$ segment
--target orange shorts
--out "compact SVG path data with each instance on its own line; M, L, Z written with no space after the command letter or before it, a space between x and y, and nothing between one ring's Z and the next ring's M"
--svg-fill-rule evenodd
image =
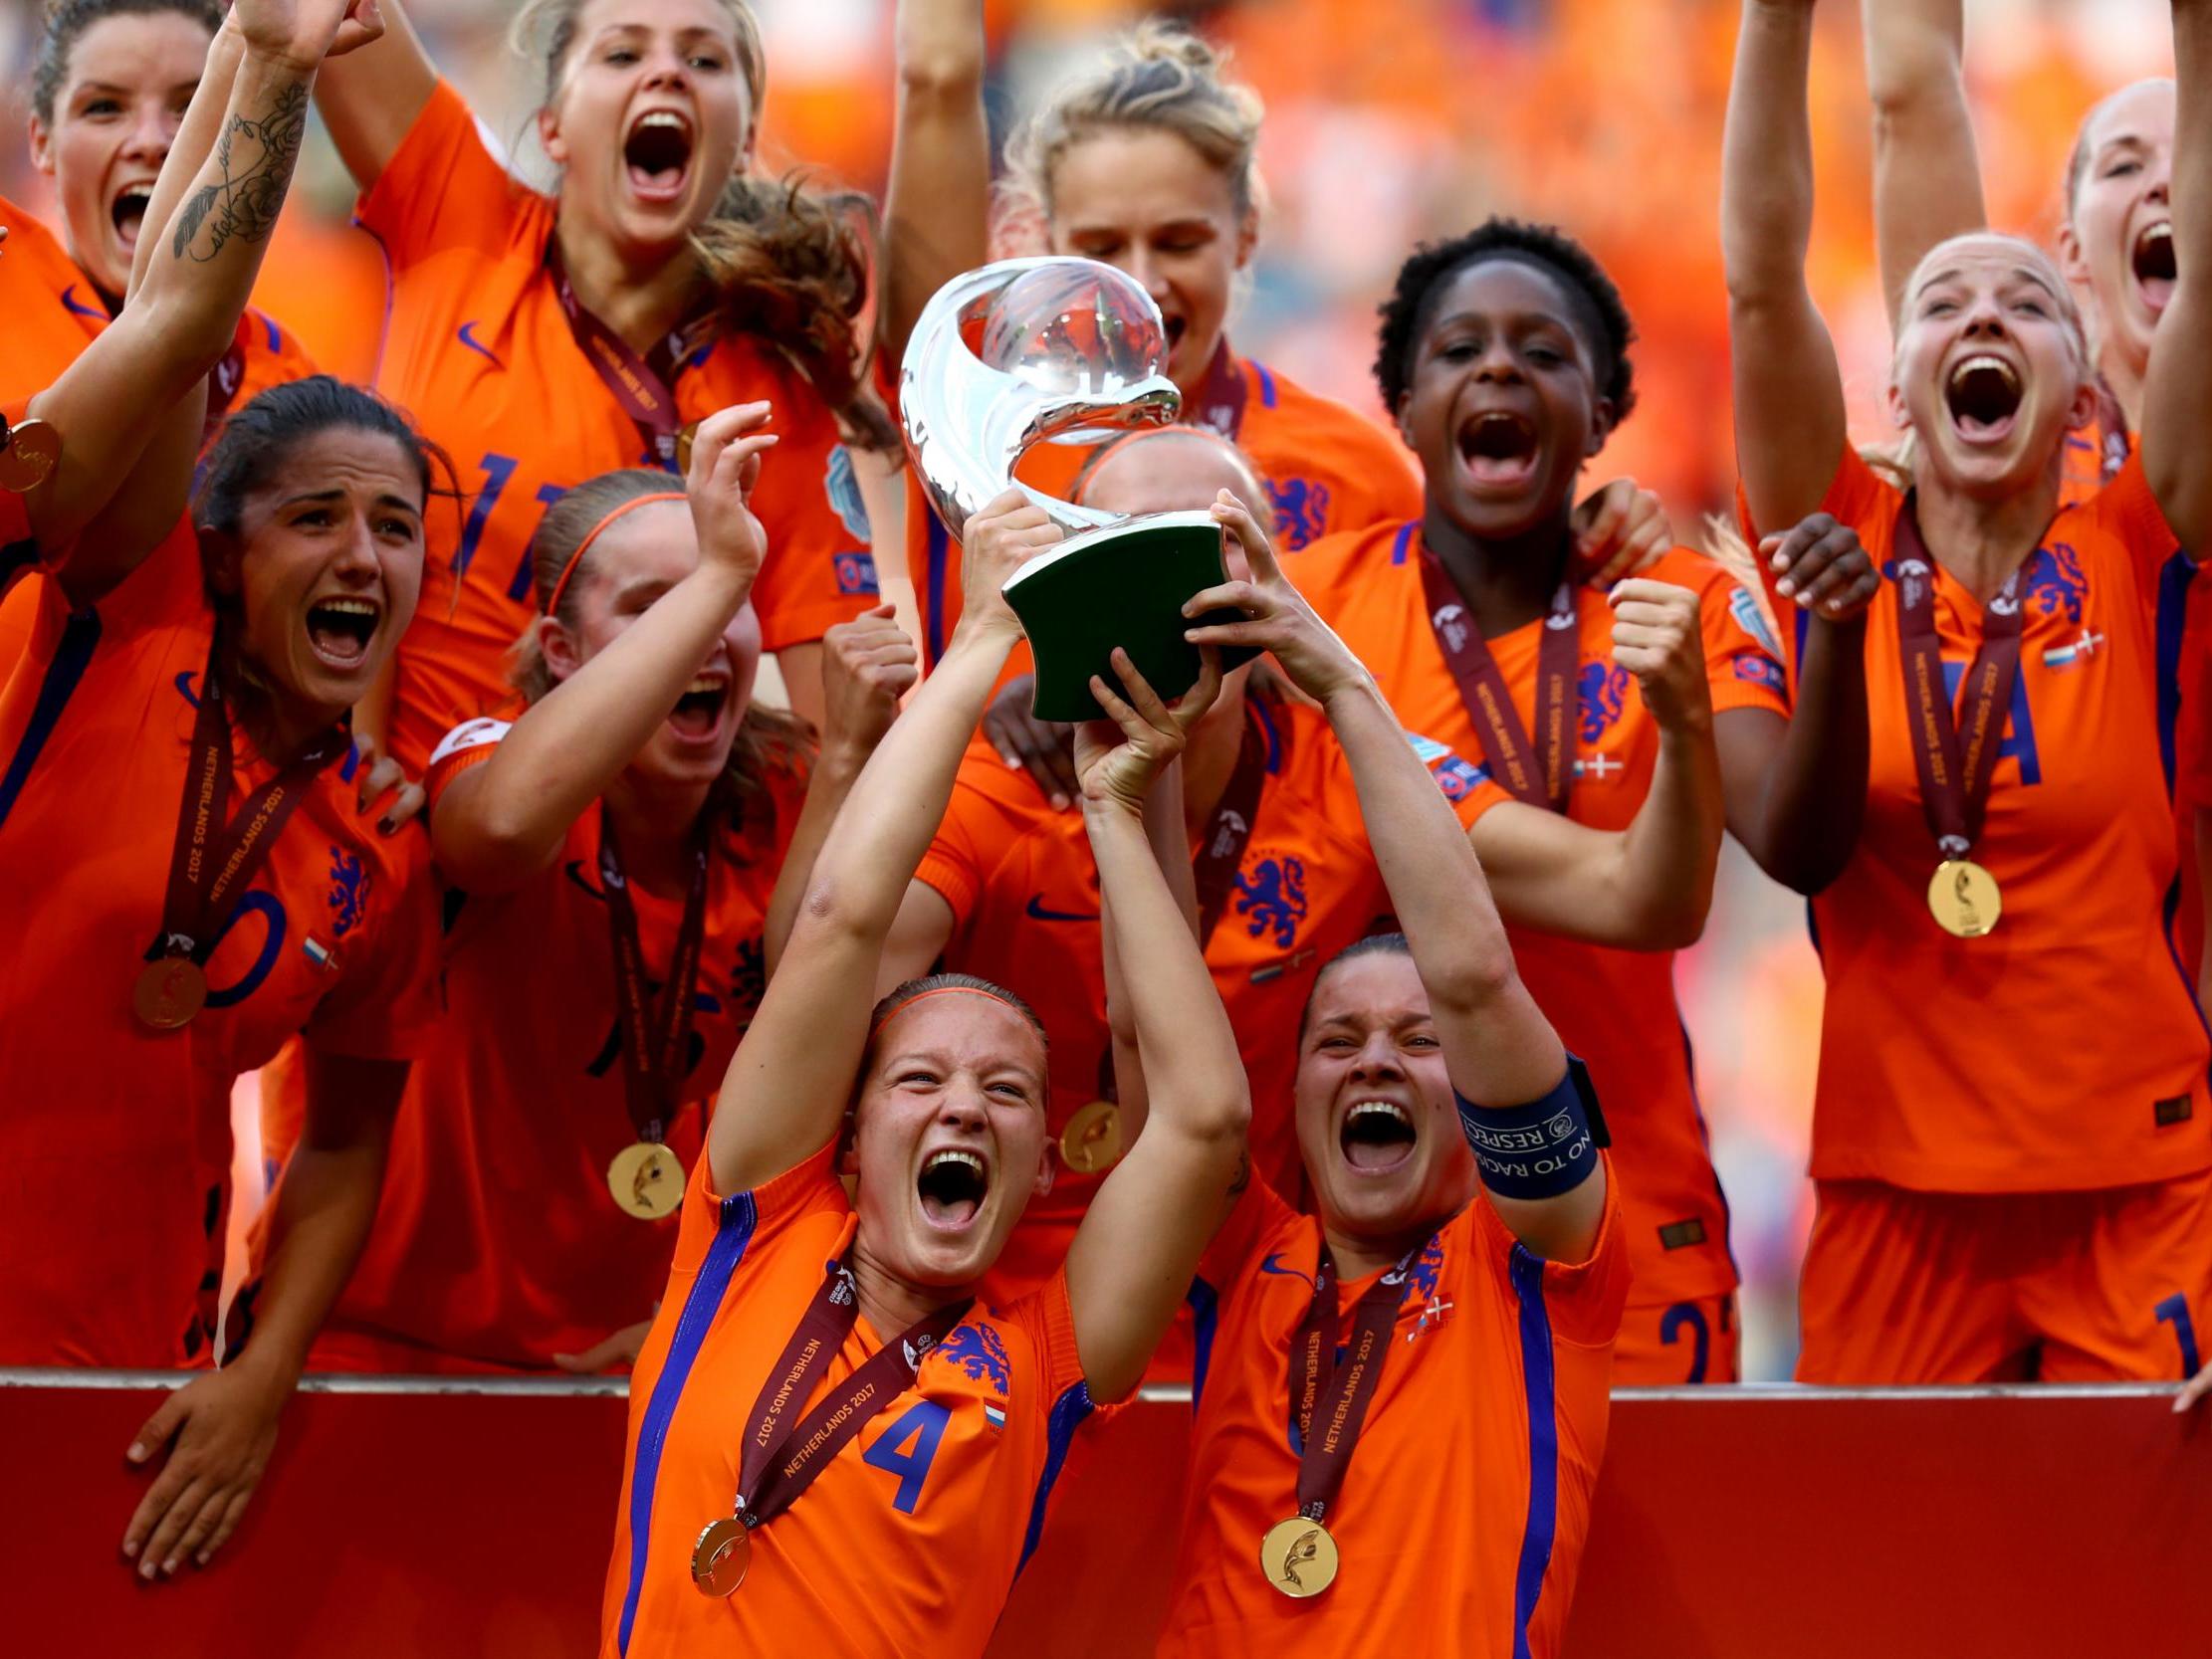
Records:
M1628 1306L1615 1347L1613 1379L1616 1386L1678 1386L1686 1384L1731 1383L1740 1380L1739 1344L1734 1292L1692 1300Z
M1924 1384L2017 1381L2168 1380L2192 1375L2199 1363L2198 1320L2212 1316L2212 1169L2166 1182L2075 1192L2015 1194L1926 1193L1873 1181L1823 1181L1800 1291L1801 1337L1797 1380L1829 1384Z

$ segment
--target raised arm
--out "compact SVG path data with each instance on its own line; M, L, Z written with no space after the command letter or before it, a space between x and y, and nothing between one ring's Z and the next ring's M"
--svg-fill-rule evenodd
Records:
M1060 538L1044 515L1010 490L970 521L964 540L962 619L949 650L865 765L821 850L776 972L729 1068L722 1103L708 1132L712 1177L723 1194L747 1190L795 1166L831 1141L851 1098L886 937L949 801L961 757L1020 629L998 588L1023 559Z
M1216 510L1245 549L1254 580L1202 594L1193 605L1241 608L1251 621L1196 631L1193 638L1264 646L1305 693L1322 704L1349 761L1368 839L1425 987L1454 1090L1476 1112L1506 1111L1545 1100L1567 1077L1566 1051L1518 977L1509 943L1473 849L1370 674L1287 581L1250 513L1230 500ZM1606 1183L1602 1164L1592 1159L1597 1175L1556 1196L1530 1200L1490 1194L1503 1222L1532 1252L1548 1260L1579 1262L1593 1249L1605 1205Z
M445 878L467 892L490 893L516 889L555 859L572 824L627 766L673 710L710 650L747 601L763 560L766 538L746 503L774 435L761 431L771 412L766 402L722 410L702 424L695 442L687 493L701 550L698 566L662 594L614 640L524 714L489 761L456 777L439 802L431 827L437 859Z
M1906 283L1922 257L1950 237L1983 228L1987 222L1974 132L1963 81L1963 0L1864 0L1868 86L1874 113L1876 230L1883 297L1894 331Z
M359 190L365 192L374 185L427 104L439 82L438 72L406 16L400 0L377 0L384 23L382 39L332 67L317 87L317 104L339 154Z
M883 224L883 291L878 322L882 347L894 368L903 356L909 335L927 302L948 280L985 263L988 257L991 150L983 101L986 60L982 0L899 0L896 23L898 85L896 121Z
M2177 282L2159 324L2145 380L2141 448L2144 473L2164 516L2183 546L2201 557L2212 542L2212 473L2204 459L2212 450L2212 379L2204 370L2212 358L2212 0L2172 0L2178 107L2171 191Z
M56 570L74 602L88 604L128 574L176 523L184 509L204 411L197 388L231 342L259 271L305 135L309 95L327 50L367 38L373 28L348 15L361 0L241 0L217 37L210 62L156 188L155 204L175 211L141 242L142 274L120 317L95 339L56 383L32 400L30 415L53 424L63 439L62 463L27 503L34 533L57 558Z
M1794 523L1821 506L1847 437L1845 402L1834 346L1807 285L1805 268L1813 220L1814 188L1808 95L1814 0L1745 0L1724 134L1722 198L1722 239L1729 301L1734 407L1739 473L1759 525Z
M1077 1347L1090 1392L1102 1401L1121 1398L1137 1385L1231 1198L1243 1165L1250 1097L1239 1050L1205 958L1147 837L1144 800L1219 690L1217 655L1210 650L1202 683L1170 711L1118 650L1113 661L1129 701L1094 676L1092 691L1114 722L1086 725L1077 734L1084 817L1100 877L1102 908L1150 1093L1144 1130L1102 1185L1078 1231L1066 1267Z

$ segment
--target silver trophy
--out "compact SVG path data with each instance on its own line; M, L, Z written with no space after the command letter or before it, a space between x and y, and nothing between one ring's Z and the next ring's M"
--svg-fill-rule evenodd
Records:
M929 502L957 542L971 517L1011 487L1018 489L1070 538L1016 570L1003 590L1028 631L1037 656L1035 713L1047 720L1090 719L1100 713L1086 688L1089 674L1110 675L1110 651L1120 644L1162 695L1177 696L1199 676L1198 654L1182 640L1180 613L1161 615L1157 595L1198 571L1174 603L1220 579L1220 531L1202 503L1192 512L1123 517L1053 498L1013 478L1021 458L1038 443L1098 444L1128 430L1175 423L1182 403L1178 388L1163 372L1169 349L1162 313L1140 284L1114 267L1078 257L1003 260L958 278L935 295L916 324L900 372L900 407L909 462ZM1108 562L1120 567L1114 580L1102 574Z

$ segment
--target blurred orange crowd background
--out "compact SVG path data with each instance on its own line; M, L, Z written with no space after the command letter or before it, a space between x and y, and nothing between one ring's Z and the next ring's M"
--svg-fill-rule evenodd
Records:
M1640 409L1597 464L1598 477L1628 474L1662 493L1683 534L1732 491L1725 314L1716 224L1720 134L1738 11L1728 0L1230 0L1151 7L1119 0L988 0L994 126L1023 107L1110 32L1147 13L1180 15L1225 46L1269 106L1260 156L1270 198L1253 288L1231 329L1239 346L1314 387L1371 411L1374 310L1406 250L1499 212L1559 223L1587 242L1617 278L1639 326ZM1811 1200L1803 1173L1821 991L1800 906L1730 848L1706 939L1681 964L1681 993L1743 1275L1746 1377L1786 1376L1794 1352L1794 1286ZM1968 61L1988 201L1996 222L2047 239L2057 220L2062 170L2078 118L2104 90L2171 68L2166 8L2156 0L1968 0ZM757 0L770 63L763 165L811 167L827 182L879 190L892 131L892 0ZM1870 189L1870 133L1857 6L1832 0L1822 6L1813 89L1820 203L1812 257L1814 288L1838 337L1862 437L1877 438L1888 342L1876 277ZM365 379L374 368L385 276L375 244L350 226L351 186L325 143L296 191L259 297L331 371ZM543 166L531 137L536 79L505 43L517 0L406 0L438 61L528 177ZM12 0L0 19L0 62L21 89L39 0ZM20 139L0 147L0 190L42 212L49 200Z

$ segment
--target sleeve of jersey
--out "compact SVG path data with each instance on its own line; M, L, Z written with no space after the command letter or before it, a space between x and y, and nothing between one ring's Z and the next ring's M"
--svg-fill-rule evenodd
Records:
M1069 1286L1064 1263L1042 1286L1013 1304L1004 1317L1025 1331L1038 1356L1044 1385L1042 1402L1048 1411L1051 1438L1061 1444L1077 1425L1095 1411L1111 1411L1135 1396L1135 1388L1121 1401L1100 1400L1089 1395L1078 1350Z
M424 781L428 809L434 811L445 791L460 774L491 759L501 741L512 728L511 724L487 718L480 718L463 723L448 733L433 751Z
M1406 731L1406 735L1415 752L1431 772L1464 828L1469 829L1491 808L1513 798L1508 790L1495 781L1487 764L1471 761L1447 745L1418 732Z
M1825 496L1816 510L1865 532L1883 512L1893 511L1899 493L1884 482L1847 440ZM1734 494L1738 526L1748 545L1772 615L1777 618L1782 638L1775 641L1789 674L1795 676L1800 607L1774 590L1777 577L1768 560L1758 555L1759 542L1766 533L1786 533L1794 524L1761 526L1755 521L1740 478Z
M512 218L510 199L519 188L486 142L468 105L449 83L441 82L384 169L357 205L357 221L381 242L396 273L446 248L470 246L494 256L506 249Z
M2195 554L2181 546L2179 537L2167 521L2144 473L2139 447L2096 498L2097 517L2119 541L2134 572L2143 604L2147 607L2157 604L2162 571L2177 549L2194 561Z
M714 1190L710 1157L702 1152L688 1180L671 1275L689 1280L716 1259L750 1255L771 1244L797 1219L824 1209L850 1209L835 1170L837 1142L834 1137L824 1146L782 1174L747 1191L722 1196Z
M1717 714L1738 709L1759 709L1786 716L1791 708L1781 647L1752 594L1714 563L1699 591L1700 615L1712 709Z
M420 834L407 834L385 843L392 856L371 867L370 882L384 887L380 893L372 886L364 897L374 912L371 933L333 941L340 960L338 983L319 1002L302 1035L322 1053L357 1059L409 1060L423 1044L441 1013L438 965L441 922L426 840ZM310 949L322 942L311 936Z
M937 834L916 871L916 878L941 895L953 912L955 929L965 926L981 904L990 875L1020 831L968 775L973 762L965 762Z
M1539 1279L1544 1317L1555 1340L1586 1348L1606 1347L1617 1339L1631 1279L1620 1213L1620 1183L1617 1167L1606 1153L1607 1195L1597 1239L1589 1257L1581 1263L1542 1262ZM1485 1195L1477 1195L1472 1207L1476 1235L1483 1241L1482 1254L1490 1271L1502 1282L1507 1297L1524 1297L1529 1288L1525 1274L1516 1275L1517 1259L1535 1261L1504 1224Z
M776 391L774 427L780 441L765 461L750 504L769 537L767 556L752 595L767 651L820 640L829 628L877 604L879 591L867 516L852 455L841 442L834 415L800 376L785 372Z
M1254 1171L1203 1254L1195 1278L1217 1296L1225 1296L1232 1287L1243 1281L1286 1224L1296 1221L1296 1213L1275 1191L1264 1177Z

